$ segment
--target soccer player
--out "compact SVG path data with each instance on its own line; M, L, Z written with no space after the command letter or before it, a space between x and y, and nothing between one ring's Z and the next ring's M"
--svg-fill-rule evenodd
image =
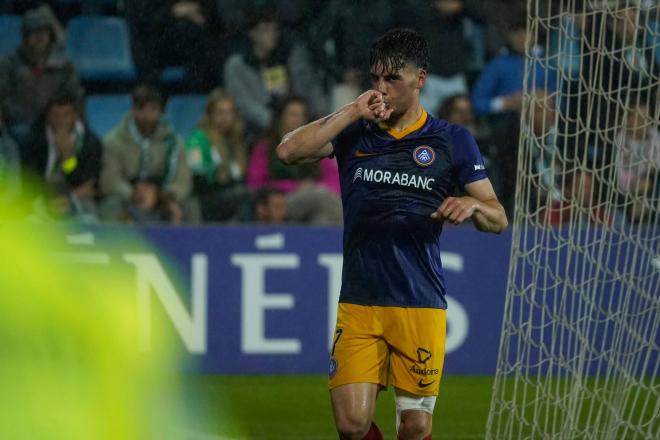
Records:
M373 420L377 392L391 383L395 390L398 438L402 440L431 438L431 421L443 366L446 325L445 288L440 258L440 236L444 220L458 224L470 219L480 231L500 233L507 227L507 218L486 174L482 159L474 139L466 129L429 116L420 105L420 93L426 78L429 53L427 43L415 30L397 29L388 32L375 41L370 50L370 72L373 88L336 112L285 135L277 150L280 159L287 164L304 163L335 155L339 164L344 215L344 252L342 284L334 342L331 352L329 380L335 423L341 439L383 439ZM451 197L455 186L461 187L468 196Z

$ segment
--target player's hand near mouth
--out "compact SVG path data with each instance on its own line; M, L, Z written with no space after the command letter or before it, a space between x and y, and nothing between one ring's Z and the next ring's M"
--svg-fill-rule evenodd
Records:
M367 108L368 112L361 112L362 119L378 122L385 121L391 116L393 110L385 101L382 93L375 90L369 90L356 99L355 104L359 106L363 103L361 102L366 99Z
M317 161L332 154L333 149L330 143L339 133L351 124L361 119L377 122L386 121L391 115L394 109L388 106L381 91L369 90L362 94L354 101L346 105L339 110L323 118L303 126L285 135L277 149L278 156L283 162L291 164Z

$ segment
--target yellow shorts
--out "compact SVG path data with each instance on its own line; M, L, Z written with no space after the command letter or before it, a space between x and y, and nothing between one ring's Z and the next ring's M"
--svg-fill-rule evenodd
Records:
M430 308L415 308L368 306L340 303L338 307L337 321L331 353L329 375L329 389L351 383L376 383L386 388L390 382L394 387L419 396L429 396L438 394L444 359L446 327L446 310Z

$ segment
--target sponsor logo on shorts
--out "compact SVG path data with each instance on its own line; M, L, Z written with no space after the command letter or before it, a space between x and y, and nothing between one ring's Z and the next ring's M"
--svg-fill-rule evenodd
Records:
M435 151L428 146L418 146L413 152L413 158L416 163L421 166L426 167L431 165L435 160Z
M427 376L436 375L439 373L439 369L428 369L423 367L421 368L415 365L413 365L409 370L411 373L422 376Z
M424 378L430 376L434 376L439 375L439 368L427 368L424 366L412 365L408 371L413 374L418 376L422 376L418 383L419 387L423 388L428 386L435 382L435 380L428 382L424 382ZM420 347L421 348L417 348L417 356L419 364L425 364L432 356L431 351Z
M329 377L332 379L335 375L337 371L337 367L338 365L336 359L333 357L330 358L329 369Z
M405 187L412 187L423 190L432 191L432 186L435 181L435 178L419 176L414 174L409 174L401 172L397 172L385 171L377 169L373 169L358 167L354 173L353 182L360 180L367 182L383 183Z
M436 381L434 380L433 380L427 383L423 382L423 381L421 378L418 383L418 386L422 388L423 388L427 387L431 385Z
M432 355L431 351L423 348L417 348L417 355L419 363L426 363L432 356Z

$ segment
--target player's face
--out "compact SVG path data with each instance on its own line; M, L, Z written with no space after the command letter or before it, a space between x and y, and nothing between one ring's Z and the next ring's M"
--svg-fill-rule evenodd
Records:
M426 71L408 63L403 68L396 71L387 71L379 64L371 67L370 72L370 77L373 89L382 93L386 106L393 110L392 116L396 117L405 113L409 107L419 100L419 96L426 77Z

